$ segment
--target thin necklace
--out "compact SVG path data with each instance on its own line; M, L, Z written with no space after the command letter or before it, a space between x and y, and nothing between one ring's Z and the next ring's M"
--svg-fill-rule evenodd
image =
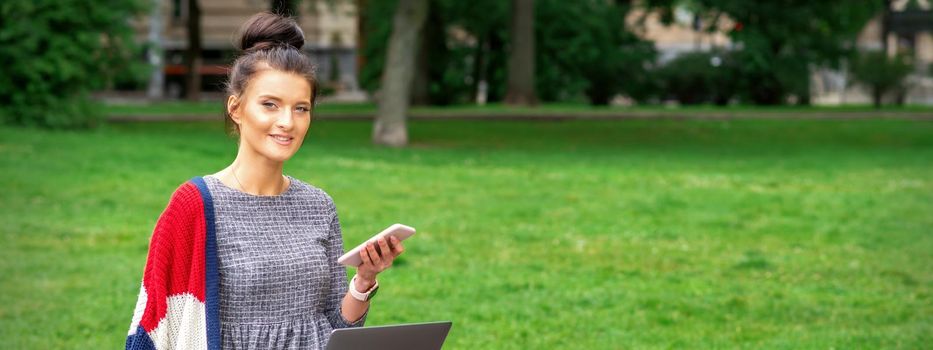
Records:
M242 185L237 176L235 172L236 169L235 168L232 172L236 180L241 191L246 192L245 189Z
M242 184L238 178L236 174L236 168L238 168L238 166L234 168L231 172L236 180L241 191L244 192L248 193L245 189ZM284 179L284 173L283 175L283 181Z

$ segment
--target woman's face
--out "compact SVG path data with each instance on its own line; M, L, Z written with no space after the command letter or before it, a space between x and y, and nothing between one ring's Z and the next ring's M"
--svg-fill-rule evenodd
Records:
M297 152L301 145L311 122L311 104L312 89L307 80L299 75L268 68L257 72L249 81L245 90L240 97L230 96L227 102L228 112L239 127L240 139L240 147L266 158L275 162L284 162Z

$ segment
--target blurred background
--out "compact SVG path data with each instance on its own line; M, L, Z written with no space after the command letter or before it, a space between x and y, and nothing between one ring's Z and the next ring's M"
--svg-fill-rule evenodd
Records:
M929 73L933 58L933 32L928 1L789 2L783 1L753 3L730 1L537 1L532 11L513 11L509 1L464 2L454 1L427 1L420 45L411 53L416 63L412 102L419 105L482 104L503 101L507 92L509 49L516 42L538 42L523 60L534 69L531 79L536 98L544 102L586 102L594 105L679 104L833 105L873 103L873 86L887 85L878 97L889 103L933 105L933 81ZM233 56L232 34L249 15L262 10L285 12L297 18L307 34L307 50L317 61L324 94L337 101L370 101L378 93L396 5L394 1L198 1L157 1L148 15L136 14L132 23L134 40L145 45L162 59L150 59L152 74L129 77L112 88L113 96L158 99L198 99L196 91L219 92L226 68ZM510 34L510 26L525 15L532 29L525 38ZM870 73L901 64L910 68L891 68L886 85ZM185 74L197 70L197 80ZM137 91L120 95L117 91Z
M615 104L794 104L809 105L872 104L873 99L871 71L900 63L911 66L886 78L894 81L881 94L882 102L933 105L933 81L929 73L933 58L933 37L929 2L919 0L799 3L791 2L669 1L538 1L530 19L533 37L523 38L510 35L509 26L522 14L512 10L509 1L463 2L428 1L422 39L417 51L413 103L436 105L501 102L506 96L509 47L514 41L538 41L528 62L535 67L534 87L541 102L585 102L596 105ZM324 95L339 101L369 101L378 92L395 9L394 1L177 1L155 1L149 13L131 13L134 42L147 45L151 74L125 77L102 96L142 99L198 99L197 92L220 93L227 65L235 54L232 34L247 17L263 9L284 12L297 18L307 35L306 49L317 60ZM185 74L196 71L197 80Z
M0 2L0 276L0 349L119 348L127 335L153 226L175 189L190 178L219 171L234 160L238 142L224 134L222 90L239 26L256 12L269 11L295 17L306 35L305 51L315 59L320 92L310 132L300 151L286 164L285 172L329 192L338 206L346 246L353 246L396 221L419 229L399 262L385 275L366 325L452 320L454 325L444 349L811 348L927 348L933 341L933 10L929 0L748 1L738 0L472 0L122 0L7 0Z
M148 1L142 0L115 3L10 1L2 7L8 19L28 15L30 20L5 22L3 51L8 70L0 93L5 119L15 124L79 126L95 123L108 113L86 106L88 100L122 105L166 101L218 101L228 67L237 54L233 41L239 25L257 11L271 11L295 17L306 33L305 50L317 60L320 88L327 102L373 104L384 94L392 99L405 93L407 105L426 106L573 104L598 106L771 105L823 106L868 105L933 106L933 39L930 3L926 0L820 2L792 1L757 2L700 0L585 1L576 2L540 0L526 4L507 1L419 1L397 7L397 1L303 0L244 0L240 1L186 0ZM40 117L30 108L51 93L66 98L68 110ZM397 43L400 62L412 62L412 69L400 64L386 65L390 45ZM405 91L381 82L385 71L392 77L400 70ZM400 34L407 28L417 35L393 37L393 19Z

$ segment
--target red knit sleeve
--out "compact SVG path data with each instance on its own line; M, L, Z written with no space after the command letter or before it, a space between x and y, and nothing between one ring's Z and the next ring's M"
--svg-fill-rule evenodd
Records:
M155 328L160 320L165 317L168 297L185 292L197 294L194 289L201 289L199 300L203 300L203 278L190 278L193 271L192 256L198 231L203 231L204 221L200 194L196 186L189 181L178 187L173 194L168 204L156 223L150 242L148 255L143 277L143 285L147 298L144 312L138 324L148 332ZM202 280L201 286L192 286L192 281Z

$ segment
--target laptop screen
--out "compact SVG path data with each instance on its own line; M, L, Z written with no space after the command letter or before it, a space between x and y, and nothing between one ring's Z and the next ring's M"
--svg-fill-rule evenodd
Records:
M409 324L337 329L332 332L326 350L350 350L369 349L392 350L437 350L441 348L452 324L449 320L440 322Z

